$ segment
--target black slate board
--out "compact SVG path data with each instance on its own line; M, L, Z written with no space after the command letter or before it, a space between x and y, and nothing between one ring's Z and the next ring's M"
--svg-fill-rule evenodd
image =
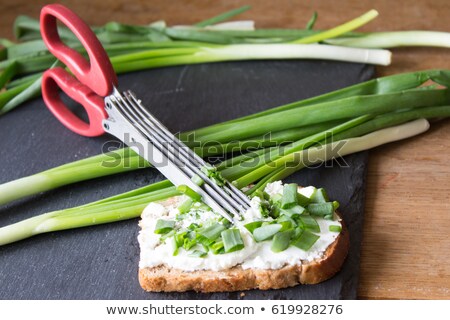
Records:
M342 167L333 162L319 168L305 170L290 177L289 181L295 181L302 185L313 185L326 188L332 198L341 201L341 211L349 228L351 240L350 253L341 272L327 282L312 286L298 286L290 289L266 291L250 291L242 298L239 293L206 294L186 293L180 294L146 293L139 286L137 276L139 249L136 238L138 231L137 219L117 223L41 235L0 248L0 299L7 299L352 299L356 298L359 268L359 254L363 219L364 185L367 160L367 152L344 157L349 167ZM237 62L167 68L129 74L119 77L120 88L133 90L153 113L174 132L203 126L323 93L365 80L373 76L373 68L359 64L313 61L274 61L270 62ZM37 99L0 118L0 183L5 182L75 160L100 153L103 144L112 137L85 138L68 131L48 112L41 99ZM0 209L0 227L41 213L82 204L142 186L163 178L151 168L68 186L13 203Z

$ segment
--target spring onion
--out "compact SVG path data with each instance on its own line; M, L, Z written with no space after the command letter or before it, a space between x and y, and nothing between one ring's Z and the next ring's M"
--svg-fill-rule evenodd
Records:
M244 226L249 232L253 233L255 229L261 227L262 223L262 221L252 221L254 222L250 222L244 225Z
M256 242L259 242L264 241L270 239L277 233L282 229L282 224L270 224L268 225L262 226L258 228L256 228L253 232L253 236Z
M334 207L332 203L330 202L324 202L322 203L312 203L307 206L308 211L311 215L322 216L332 215L334 211Z
M321 232L320 227L316 220L312 217L311 216L303 215L298 218L298 220L301 224L302 226L305 230L309 230L315 232Z
M186 185L180 185L177 187L177 191L184 194L189 197L193 200L197 202L201 201L202 198L201 195L196 192L188 186Z
M227 229L224 225L218 223L213 225L212 225L202 230L198 230L197 232L202 236L210 240L214 241L220 236L223 231Z
M207 256L207 252L206 252L199 250L193 250L189 255L190 257L199 258L203 258Z
M317 241L320 237L320 236L314 234L306 230L303 230L297 238L292 241L292 245L293 245L305 251L308 251Z
M244 243L240 234L240 230L234 228L232 229L223 230L221 234L225 252L228 253L236 251L241 249L244 248Z
M339 225L330 225L329 227L329 231L332 232L338 232L338 233L342 231L342 227Z
M178 209L181 214L182 214L186 213L190 211L194 202L192 198L188 198L178 206Z
M298 185L294 183L290 183L292 184L285 184L283 188L283 194L281 208L286 209L293 207L297 205L297 193Z
M273 240L271 246L271 250L274 252L280 252L285 250L289 247L291 238L293 236L294 232L293 230L287 230L277 233L273 238Z
M154 233L159 234L165 234L173 230L175 225L175 221L170 220L158 219L155 227Z

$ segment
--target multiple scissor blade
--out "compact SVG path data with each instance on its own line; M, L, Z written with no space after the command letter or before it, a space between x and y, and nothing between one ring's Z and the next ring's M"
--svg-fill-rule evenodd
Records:
M202 196L202 201L208 205L214 211L233 222L232 216L237 217L250 207L250 201L248 197L233 185L226 180L224 187L218 185L201 169L212 167L178 139L158 120L144 107L131 91L120 94L116 88L111 96L105 97L105 105L109 118L104 121L105 130L125 142L132 149L158 169L162 173L175 185L187 185ZM193 176L199 176L204 183L200 186L192 181Z

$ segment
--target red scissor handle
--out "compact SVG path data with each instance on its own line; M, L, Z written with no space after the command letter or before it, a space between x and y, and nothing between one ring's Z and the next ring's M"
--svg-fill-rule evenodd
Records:
M67 66L75 78L62 68L56 68L48 70L44 73L42 83L42 92L45 103L50 110L66 127L79 134L86 136L97 136L105 133L101 121L108 117L104 107L103 98L111 93L117 82L117 78L110 61L100 42L90 28L82 19L69 9L59 4L52 4L44 7L41 11L40 19L41 35L50 52ZM57 29L57 19L72 31L84 47L89 57L89 62L82 55L73 49L68 47L61 41ZM74 100L83 105L89 117L89 124L84 122L69 110L61 100L58 91L58 87Z

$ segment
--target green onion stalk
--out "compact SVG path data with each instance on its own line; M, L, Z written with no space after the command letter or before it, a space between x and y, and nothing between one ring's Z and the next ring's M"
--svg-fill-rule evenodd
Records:
M228 159L216 166L221 175L240 188L249 185L254 185L247 193L251 196L258 194L268 182L284 178L290 174L311 164L367 149L392 141L406 138L425 131L428 127L427 119L438 119L450 116L450 99L447 87L450 86L450 70L429 70L379 78L319 96L275 108L252 115L218 124L191 132L180 134L180 138L189 138L194 134L196 139L208 143L192 149L199 154L223 154L229 151L228 146L237 140L252 143L256 141L261 143L254 152L246 152L242 145L235 146L242 154ZM137 217L148 203L187 192L183 188L177 189L167 180L143 188L81 206L44 214L0 229L0 243L5 244L29 237L35 234L110 222ZM146 167L147 163L130 149L126 148L81 160L0 185L0 203L4 204L37 193L75 182ZM276 146L263 147L266 132L256 131L257 127L265 127L279 137L289 137L294 141L280 139ZM291 117L300 114L309 121L298 119L299 127L292 126L291 119L285 117L287 112ZM119 161L128 165L109 166L110 160ZM208 145L210 137L217 140ZM423 87L430 80L435 83ZM215 148L212 152L211 145Z
M226 21L248 10L250 6L244 6L205 20L190 26L167 26L163 20L146 25L132 25L110 22L101 27L91 27L102 43L110 58L117 74L147 69L180 65L226 61L272 59L327 59L386 65L390 63L390 52L379 49L403 46L431 46L450 47L450 34L445 32L423 31L412 31L365 33L360 33L353 31L377 17L378 13L374 9L356 18L328 30L312 30L318 17L315 12L305 29L255 29L252 21ZM0 90L5 87L6 91L0 92L0 115L10 111L27 101L39 95L42 72L55 65L55 59L49 52L41 39L39 21L25 16L19 16L14 23L14 32L19 44L0 38L0 43L4 48L0 50ZM73 34L67 28L59 27L60 36L67 44L85 55L86 53Z
M44 233L112 222L139 217L147 203L178 195L181 193L167 181L163 181L130 192L81 206L47 213L40 215L0 228L0 245L4 245ZM426 131L430 125L426 119L419 119L412 122L380 130L361 137L341 141L344 147L341 155L329 151L335 149L333 144L312 148L300 153L293 153L285 163L289 162L294 164L277 176L270 176L274 178L283 177L305 166L304 159L311 159L306 163L311 164L324 161L350 153L362 151L382 144L410 137Z

